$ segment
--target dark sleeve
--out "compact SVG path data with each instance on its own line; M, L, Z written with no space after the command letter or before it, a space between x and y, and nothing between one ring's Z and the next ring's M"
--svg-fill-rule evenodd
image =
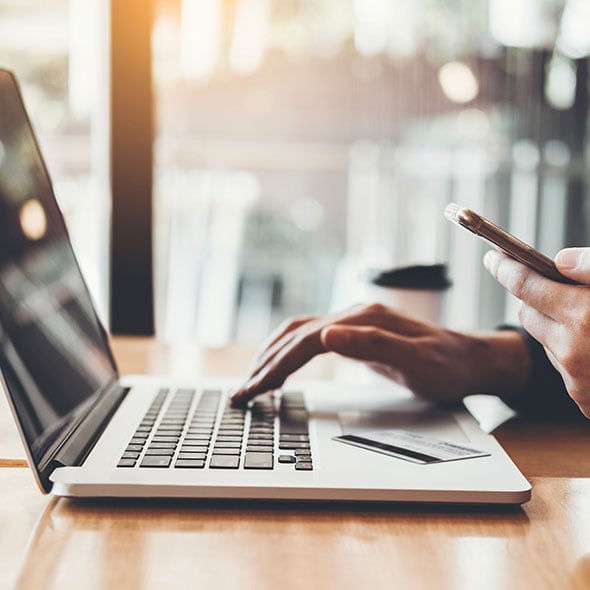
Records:
M512 407L527 416L544 419L585 419L578 407L568 394L562 377L549 360L542 345L522 328L511 326L502 326L498 329L509 329L519 331L525 339L529 349L531 360L531 374L526 387L519 399L509 403Z

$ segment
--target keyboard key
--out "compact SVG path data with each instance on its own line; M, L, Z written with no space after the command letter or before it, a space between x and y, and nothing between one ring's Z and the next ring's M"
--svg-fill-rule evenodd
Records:
M217 443L216 441L215 446L221 448L240 448L242 443L238 442L221 442Z
M195 393L195 389L191 388L179 388L176 394L175 399L180 398L187 398L191 401Z
M248 439L248 445L251 446L265 446L272 445L273 443L273 439L272 437L263 439L254 439L250 436Z
M301 456L310 456L311 458L311 450L309 449L298 449L296 450L295 451L295 455L296 457Z
M174 449L150 448L149 447L146 451L146 456L170 456L170 457L174 455L175 451Z
M117 467L125 467L129 468L130 467L134 467L136 463L136 460L134 459L122 458L117 465Z
M187 459L178 459L175 463L175 468L198 468L196 469L204 468L205 464L205 460Z
M241 449L235 448L221 448L215 447L213 450L213 454L224 455L235 455L239 456L241 453Z
M228 430L221 430L220 428L219 435L219 436L223 435L224 436L237 436L242 437L243 435L243 430L239 430L234 429Z
M252 453L246 453L245 458L244 465L244 469L273 469L273 457L272 453L250 452Z
M291 455L280 455L278 458L278 462L281 463L291 464L296 462L296 460L295 456Z
M182 459L201 460L205 460L206 458L206 453L181 453L178 455L178 459Z
M284 434L280 434L280 440L286 442L308 442L309 440L309 436L307 435L302 435Z
M211 459L209 466L210 468L229 469L237 469L239 466L239 456L214 454Z
M143 445L129 444L126 449L127 452L132 451L136 451L141 452L143 449Z
M246 451L247 452L272 453L274 449L273 448L272 446L247 446Z
M155 437L151 440L154 442L176 442L178 441L178 437L164 436L153 436Z
M188 441L190 442L183 442L182 446L181 447L181 452L183 449L187 449L194 450L201 449L206 451L209 447L209 444L205 443L201 442L203 441L197 442L192 442Z
M302 470L309 471L313 470L313 468L312 463L306 462L300 462L296 463L295 468L297 470Z
M305 449L309 451L310 447L309 443L299 442L279 442L279 449L284 450L292 450Z
M170 466L172 458L171 456L146 456L139 467L160 468L166 468Z
M177 447L177 443L173 442L162 442L152 441L149 446L151 448L169 448L173 449Z
M140 456L140 452L134 451L125 451L122 457L124 459L132 459L136 460Z
M307 423L303 424L295 424L288 422L281 422L280 428L280 432L281 436L285 434L291 434L308 435L309 431Z

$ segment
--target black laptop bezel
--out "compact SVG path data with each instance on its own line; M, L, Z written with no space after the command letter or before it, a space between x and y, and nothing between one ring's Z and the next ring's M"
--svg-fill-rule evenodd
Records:
M118 398L113 405L112 392L119 392L119 397L125 393L117 385L119 377L119 372L109 343L108 334L98 315L85 279L74 251L63 214L56 199L50 175L31 121L26 108L19 83L14 73L8 69L0 67L0 76L5 76L9 78L14 87L16 96L25 121L29 128L42 171L45 175L49 190L49 196L54 200L57 211L64 229L64 236L67 244L71 251L74 264L89 298L95 320L99 329L101 339L109 361L113 370L113 380L107 383L99 390L94 393L74 410L72 418L53 441L50 448L38 462L35 459L21 423L4 375L0 373L3 388L13 415L27 455L28 462L33 471L37 484L44 493L49 493L53 486L50 477L55 467L66 464L59 460L59 456L75 456L75 454L64 453L64 448L87 417L95 413L103 401L116 408L121 401ZM87 435L92 438L96 438L96 431ZM95 427L104 430L104 423ZM80 448L88 446L84 443ZM109 418L113 413L107 413Z

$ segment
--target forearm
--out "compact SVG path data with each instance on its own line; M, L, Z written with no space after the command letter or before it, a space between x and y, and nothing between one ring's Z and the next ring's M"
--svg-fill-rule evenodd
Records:
M472 378L469 388L469 393L492 393L499 396L510 405L515 404L525 390L530 378L532 369L530 352L525 339L518 330L501 330L499 331L472 334L473 341L471 352L468 356Z

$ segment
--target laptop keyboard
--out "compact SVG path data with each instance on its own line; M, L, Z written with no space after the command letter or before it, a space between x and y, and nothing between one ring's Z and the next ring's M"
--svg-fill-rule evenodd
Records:
M308 423L309 415L302 392L276 393L259 398L246 409L233 408L220 390L205 390L199 395L194 389L178 389L174 391L163 389L158 392L128 444L116 467L125 468L225 469L273 470L277 463L291 464L296 471L312 471L313 466Z

